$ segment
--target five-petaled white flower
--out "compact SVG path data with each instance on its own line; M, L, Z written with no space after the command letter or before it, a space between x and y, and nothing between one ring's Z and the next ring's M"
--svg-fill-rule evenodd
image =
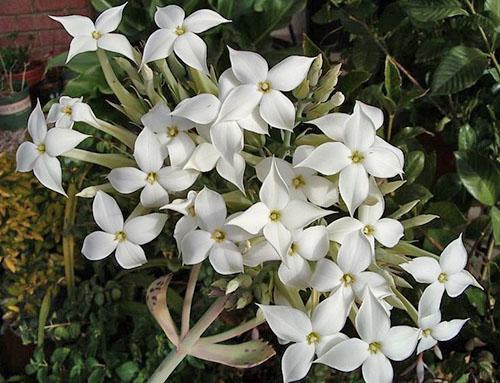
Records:
M462 234L456 239L448 244L441 254L439 261L430 257L418 257L407 263L402 264L399 266L413 276L417 282L432 284L427 288L434 287L437 295L442 295L445 290L450 297L457 297L470 285L483 289L482 287L470 273L464 269L467 263L467 253L462 241Z
M122 212L114 199L110 196L102 191L98 191L94 199L93 206L93 212L94 218L97 224L102 230L93 232L85 238L82 249L82 254L87 258L91 260L100 260L106 257L116 250L115 256L118 263L122 268L129 269L139 266L147 262L144 251L140 246L151 241L159 235L163 228L167 219L167 215L156 213L130 218L124 223Z
M393 370L390 360L400 361L409 357L415 349L419 334L418 329L407 326L397 326L391 327L390 318L382 306L370 290L366 289L365 296L355 319L355 327L361 339L355 338L348 339L334 346L315 361L324 364L341 371L353 371L362 365L362 374L366 383L389 383L393 381Z
M123 10L127 3L122 4L124 5L110 8L101 13L94 24L88 17L78 15L57 17L55 16L49 16L54 20L62 24L65 29L73 38L71 42L66 62L68 62L77 54L89 51L95 51L99 48L113 52L120 53L135 62L132 46L125 36L115 33L110 33L117 29L121 21Z
M308 157L296 166L309 167L325 175L332 175L340 172L339 179L339 191L351 215L365 201L369 193L369 174L379 178L389 178L403 173L403 160L401 151L376 136L376 129L371 116L366 113L362 107L356 107L351 115L340 113L330 114L309 122L319 127L328 137L334 141L325 143L316 148Z
M290 198L289 191L278 170L274 161L273 162L270 171L265 179L259 192L260 201L249 208L245 212L229 221L229 224L238 226L251 234L256 235L262 230L264 236L275 249L283 260L286 257L292 243L292 238L291 231L303 228L316 220L332 213L332 211L325 210L305 201Z
M197 192L193 190L189 191L186 199L177 199L166 205L161 207L161 209L167 209L175 211L183 215L177 222L174 229L174 238L176 242L178 250L181 251L181 244L185 235L197 228L199 224L194 207L195 199L196 201Z
M143 64L168 57L174 51L176 55L186 64L204 73L208 74L207 62L207 47L205 43L197 34L221 24L231 22L212 10L204 9L199 10L186 17L183 9L176 5L169 5L162 8L157 8L155 15L155 22L161 28L153 33L149 38L146 43L142 60Z
M194 208L200 229L189 232L184 237L181 243L182 256L184 263L190 265L199 263L208 257L211 264L216 271L220 274L231 274L243 271L243 260L242 255L238 247L235 243L251 237L241 229L226 224L227 211L225 202L221 195L205 187L195 198Z
M282 359L282 371L284 383L300 380L306 376L312 364L315 354L319 357L332 347L348 339L344 334L340 333L346 321L347 311L343 301L334 295L321 302L313 311L311 317L299 310L288 306L272 305L259 305L271 329L281 341L292 344L287 347Z
M134 156L139 168L130 167L116 168L109 173L108 178L112 186L121 193L131 193L142 188L140 199L143 206L148 207L161 207L169 202L169 192L177 192L185 190L193 184L198 176L199 172L192 170L186 170L172 166L163 166L164 162L164 152L155 134L148 129L144 129L139 135L136 140L134 150Z
M97 125L97 120L89 105L83 102L83 97L77 98L73 98L66 96L61 96L59 102L52 105L49 111L47 118L47 123L55 123L55 128L64 128L71 129L75 122L84 122L93 125Z
M387 283L384 277L374 272L366 271L372 260L371 250L369 243L360 232L356 231L347 235L339 250L336 263L328 259L321 259L317 264L311 280L311 286L321 292L338 291L346 303L346 305L350 305L355 298L359 300L363 299L365 289L369 288L379 300L391 294Z
M88 136L76 131L64 128L52 128L48 130L44 115L38 100L36 107L30 115L28 121L28 131L34 142L23 142L19 147L16 154L16 159L17 165L16 170L20 172L28 172L32 170L39 181L48 188L66 196L66 194L62 186L62 172L60 162L56 157L74 148Z

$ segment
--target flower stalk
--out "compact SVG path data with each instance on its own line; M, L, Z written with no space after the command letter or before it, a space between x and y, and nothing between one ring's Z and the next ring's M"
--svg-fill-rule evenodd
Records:
M79 149L73 149L65 153L61 156L74 160L86 162L98 165L111 169L128 166L135 166L135 161L123 155L119 154L111 154L95 153Z

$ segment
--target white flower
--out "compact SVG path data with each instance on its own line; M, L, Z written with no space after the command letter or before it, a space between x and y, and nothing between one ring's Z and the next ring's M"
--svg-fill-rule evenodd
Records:
M307 200L321 207L328 207L338 202L338 187L332 182L324 177L318 176L315 171L309 168L301 167L293 167L304 160L315 147L304 145L298 147L294 152L292 164L284 160L277 158L275 160L278 169L290 192L290 197L294 199ZM256 167L256 175L262 182L267 175L271 166L272 158L268 157L261 161Z
M362 374L366 383L389 383L393 381L393 370L390 360L400 361L409 357L415 349L419 333L418 329L407 326L398 326L390 327L390 318L371 291L367 289L361 306L356 316L355 327L361 339L353 338L344 341L334 346L315 362L324 364L341 371L353 371L362 365Z
M374 272L366 271L371 262L372 258L371 251L369 243L361 233L357 231L347 235L339 250L336 263L328 259L320 259L316 265L315 271L310 282L312 287L321 292L338 291L348 306L356 299L361 300L367 287L373 292L378 299L385 297L391 294L385 278Z
M66 62L68 62L77 54L89 51L95 51L99 48L121 54L135 62L132 46L124 35L114 33L110 33L117 29L121 21L123 10L127 3L123 5L111 8L101 13L94 24L88 17L78 15L57 17L55 16L49 16L54 20L62 24L65 29L73 38L71 42Z
M28 122L28 131L34 142L25 142L20 145L16 153L17 171L22 172L28 172L32 170L39 181L48 188L66 196L62 186L62 172L60 163L56 157L74 148L87 137L90 137L79 132L63 128L53 128L47 131L47 126L43 112L38 100L36 107L30 115Z
M340 173L339 180L339 187L340 193L352 217L357 207L369 196L369 174L379 178L389 178L403 173L403 160L401 151L376 136L376 130L372 118L366 114L363 108L357 107L351 115L340 113L331 114L309 122L317 126L330 138L335 141L325 143L316 148L306 159L297 165L311 168L325 175Z
M370 241L372 252L374 255L375 240L385 246L390 248L395 246L404 234L404 229L402 224L397 220L389 218L381 218L383 214L385 205L385 201L381 199L373 205L361 205L358 209L358 219L351 217L343 217L332 222L328 227L331 240L342 244L346 235L355 231L359 231Z
M282 370L284 383L300 380L306 376L311 366L315 354L321 356L328 349L344 341L348 338L340 332L346 322L347 312L342 300L333 295L321 302L314 310L310 317L300 310L288 306L266 305L258 305L262 310L271 329L282 342L293 343L286 349L282 359Z
M191 170L186 170L171 166L163 167L164 157L161 146L154 133L145 128L139 135L136 140L134 150L134 156L139 168L130 167L116 168L109 173L108 178L112 186L121 193L131 193L142 188L140 199L143 206L148 207L161 207L169 202L169 192L177 192L185 190L193 184L198 176L198 172Z
M71 129L75 122L85 122L91 125L97 124L97 120L89 105L82 102L83 98L73 98L66 96L61 96L59 102L52 105L49 111L47 118L47 123L55 123L55 128L62 128Z
M292 231L292 242L289 249L278 270L278 275L282 282L286 285L293 288L302 289L309 287L310 281L312 274L311 267L307 261L317 261L325 257L329 249L329 242L326 227L322 226L313 226L302 230Z
M470 285L482 288L476 280L468 271L464 269L467 263L467 255L466 250L462 242L462 234L457 239L448 244L441 254L439 262L431 257L418 257L407 263L402 264L399 266L413 276L417 282L431 284L428 288L432 287L438 294L442 295L445 290L450 297L457 297Z
M429 286L422 295L419 302L418 313L418 324L421 331L420 334L420 339L417 348L417 354L429 349L436 345L438 341L446 341L451 339L457 335L468 320L468 319L461 320L457 319L449 321L441 321L441 313L439 309L442 294L436 291L436 286Z
M197 195L197 191L189 191L186 199L177 199L166 205L160 208L163 209L167 209L175 211L184 215L177 222L174 229L174 238L176 241L179 251L181 250L181 246L182 240L186 234L193 231L198 227L199 223L194 207L195 200Z
M162 8L157 8L155 15L155 22L161 29L157 30L150 36L145 45L143 57L143 64L160 59L168 57L174 51L177 56L186 64L204 73L208 74L207 62L207 47L205 43L197 34L203 32L220 24L230 22L215 12L207 9L199 10L186 17L183 9L176 5L169 5Z
M94 231L85 238L82 249L82 254L87 258L91 260L100 260L106 257L116 250L115 257L120 266L126 269L137 267L147 262L144 251L140 246L151 241L159 235L163 228L168 215L155 213L129 219L124 223L122 214L116 201L110 196L102 191L98 191L93 202L93 212L94 218L97 224L103 231Z
M240 227L251 234L257 234L262 230L265 237L284 260L292 242L292 238L291 231L299 229L304 227L316 220L332 213L331 211L321 209L312 204L304 201L291 199L289 193L287 186L281 177L274 161L270 171L263 183L259 193L260 201L252 206L240 215L229 221L229 224L235 225Z
M165 103L161 102L153 107L149 112L142 116L141 120L145 127L155 133L160 143L167 147L171 165L181 167L184 165L191 155L195 147L194 143L187 133L190 129L194 127L194 123L187 119L171 115L171 111Z
M189 265L196 264L201 262L208 257L211 264L216 271L220 274L231 274L243 271L243 260L242 255L238 247L234 242L238 242L248 238L247 234L237 228L227 225L226 220L227 212L225 203L221 195L205 187L196 197L194 208L200 229L192 231L186 234L182 240L181 245L183 262Z
M236 87L228 94L221 111L219 118L226 119L232 114L232 119L244 118L259 105L260 116L270 125L277 128L292 131L295 123L295 108L293 104L282 92L290 91L298 86L306 76L314 58L298 56L290 56L279 63L269 70L267 62L263 57L256 53L244 51L237 51L229 48L232 70L233 74L241 84Z

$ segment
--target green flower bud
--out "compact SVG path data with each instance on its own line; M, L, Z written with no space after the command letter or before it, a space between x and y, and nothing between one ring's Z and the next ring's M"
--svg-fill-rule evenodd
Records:
M310 88L308 79L306 79L300 83L298 87L293 90L293 94L296 99L301 100L306 98L309 94Z
M322 56L320 53L315 59L312 64L309 71L307 78L311 87L315 87L317 84L322 72L321 67L322 69L323 61Z

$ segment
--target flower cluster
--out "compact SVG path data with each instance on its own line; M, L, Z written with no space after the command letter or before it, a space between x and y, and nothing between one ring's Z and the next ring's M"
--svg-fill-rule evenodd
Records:
M145 91L148 102L136 103L130 93L118 94L124 114L135 116L130 110L151 105L138 115L139 135L98 119L82 100L63 97L51 109L46 123L39 104L29 119L29 131L34 141L21 144L17 154L19 172L33 170L36 177L47 187L62 194L60 155L104 165L112 170L107 174L108 184L88 188L79 195L94 196L93 213L100 230L86 236L81 253L90 260L100 260L115 252L116 261L124 268L134 268L148 262L141 246L157 238L168 219L178 217L173 234L184 265L196 265L208 259L215 271L222 275L241 273L264 264L272 265L285 291L305 290L311 296L305 305L300 296L276 291L273 305L259 305L268 323L281 342L291 343L283 356L282 367L285 383L305 378L313 362L321 363L341 371L352 371L361 366L366 382L392 382L393 375L391 361L400 361L455 336L467 320L441 321L440 305L443 292L455 298L469 285L481 286L464 268L468 257L460 237L451 243L439 257L417 256L399 247L406 229L397 219L385 216L385 190L395 191L402 181L387 182L389 178L403 175L404 153L380 137L384 119L381 109L356 101L352 113L327 113L344 101L338 92L328 100L334 84L323 84L312 98L329 107L315 119L304 118L304 112L311 88L317 86L322 57L289 56L270 69L266 60L257 53L228 48L231 65L217 80L207 66L207 46L197 34L229 21L211 10L199 10L186 17L184 11L174 4L156 10L155 21L159 28L147 41L141 56L121 34L112 33L119 25L125 4L103 12L95 23L82 16L55 17L73 37L67 60L82 52L107 50L121 54L137 65L137 77L151 84L151 64L167 75L165 58L178 58L209 85L208 90L192 97L175 90L175 82L168 85L175 96L164 96L158 87ZM74 122L84 122L113 136L134 151L127 155L109 154L97 157L75 148L86 136L73 129ZM406 271L418 282L430 284L422 294L417 311L402 294L397 280ZM139 199L139 206L125 222L117 202L101 189ZM390 325L393 308L406 310L416 326ZM223 194L205 186L205 179L225 180L233 192ZM353 321L358 337L350 337L342 332L348 317ZM227 205L228 196L236 193L245 204L244 208ZM304 123L317 127L323 135L312 135L297 126ZM398 254L404 262L388 262L386 254ZM318 93L329 87L326 99ZM297 102L288 96L292 90ZM276 144L285 150L275 152ZM47 131L47 123L56 125Z

